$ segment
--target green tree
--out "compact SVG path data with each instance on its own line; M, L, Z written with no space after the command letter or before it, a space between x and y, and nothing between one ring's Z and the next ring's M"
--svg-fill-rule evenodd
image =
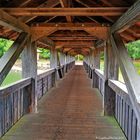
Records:
M9 49L13 42L13 41L1 38L0 39L0 59L2 57L5 52Z
M78 61L82 61L84 57L82 57L84 56L79 54L75 56L75 59Z
M129 54L131 58L135 60L136 59L140 59L140 40L136 41L126 44L127 49Z
M50 50L42 48L39 48L40 53L40 57L46 59L50 59Z

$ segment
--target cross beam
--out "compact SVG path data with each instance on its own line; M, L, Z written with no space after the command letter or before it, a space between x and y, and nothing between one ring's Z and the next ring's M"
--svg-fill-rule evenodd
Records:
M94 42L92 41L80 41L75 40L71 41L55 41L55 45L60 48L64 47L65 46L72 46L70 47L74 46L90 46L94 47ZM80 48L81 48L82 47L80 47Z
M46 23L44 24L36 24L36 25L31 27L32 32L36 39L44 36L48 36L58 30L83 30L95 37L99 38L105 40L103 39L107 39L108 27L109 29L109 27L102 25L91 23L87 23L83 24L79 23L64 23L56 24Z
M72 35L72 37L68 36L52 36L48 38L52 39L50 40L59 41L67 41L65 40L69 41L76 40L83 41L81 40L86 41L91 41L89 40L93 41L91 40L97 40L97 38L90 36L92 37L88 36L90 37L84 36L77 36L73 37Z
M128 8L126 7L105 7L101 8L100 7L96 8L1 8L4 10L10 14L10 15L19 16L119 16L123 14Z

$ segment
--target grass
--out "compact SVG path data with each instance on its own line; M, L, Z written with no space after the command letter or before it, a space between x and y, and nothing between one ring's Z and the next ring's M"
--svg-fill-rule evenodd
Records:
M2 86L5 86L12 83L17 81L21 79L21 74L22 73L18 72L11 71L7 76L3 83L2 82Z
M133 63L135 67L138 74L140 75L140 60L135 60L137 61L133 61ZM119 70L119 81L123 82L124 84L124 80L120 69ZM101 61L100 64L100 68L103 72L104 68L104 61Z
M140 61L135 61L133 62L138 73L140 76Z

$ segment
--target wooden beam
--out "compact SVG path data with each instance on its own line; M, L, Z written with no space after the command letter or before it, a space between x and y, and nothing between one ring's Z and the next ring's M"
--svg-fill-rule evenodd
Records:
M117 59L119 63L122 74L125 81L125 82L129 95L133 108L134 111L136 115L137 119L138 120L140 120L140 89L139 82L140 84L140 78L138 74L137 73L132 61L127 52L126 48L123 43L119 34L117 32L116 34L112 34L111 37L112 49L115 56L116 54ZM138 122L138 128L140 128L140 123Z
M109 26L104 24L105 25L103 25L95 23L41 23L39 24L40 23L32 25L32 27L30 28L35 29L41 29L39 30L43 29L42 30L49 28L47 29L53 28L57 28L57 30L82 30L84 28L95 28L96 27L101 28L99 27L105 28Z
M69 1L71 0L59 0L62 7L62 8L66 8L70 7ZM72 17L70 16L66 16L67 23L68 22L72 22Z
M39 41L45 44L50 47L54 47L55 45L54 41L53 41L50 39L46 37L39 39Z
M85 41L89 40L90 41L97 40L97 38L93 36L90 37L88 36L89 37L83 36L84 37L80 36L75 37L77 36L74 37L72 36L73 37L65 36L52 36L48 38L52 39L50 40L59 41L67 41L65 40L69 41L76 40L83 41L81 40Z
M65 46L71 45L69 46L78 45L82 45L80 46L84 45L89 46L94 46L94 42L92 41L80 41L75 40L71 41L55 41L55 45L58 46L64 46L67 45Z
M93 46L83 45L77 45L79 44L75 45L74 44L72 45L66 45L56 46L56 49L61 49L70 48L81 49L82 51L83 48L87 48L91 49L95 48Z
M57 28L55 27L50 28L52 27L44 29L42 28L31 28L32 37L32 41L34 41L38 40L43 37L46 36L46 37L55 32L56 30L57 32Z
M23 32L24 33L21 33L10 49L6 52L0 60L0 86L11 69L17 59L21 53L25 46L26 40L27 42L28 34Z
M122 33L121 34L122 36L126 36L124 37L126 38L130 41L135 41L136 39L136 37L135 37L126 30L127 31L125 31Z
M30 30L29 26L28 26L19 20L18 20L10 15L4 11L0 9L0 25L5 26L3 27L7 27L15 31L20 32L24 31L25 32L30 33Z
M28 3L32 1L33 0L28 0L24 1L21 5L20 3L20 7L25 7L29 4Z
M86 1L76 0L78 3L88 8L91 6L87 4L84 2ZM100 23L89 16L86 17L88 18L96 23ZM98 4L98 5L95 3L97 2L92 1L93 3L97 5L98 6L102 6ZM105 19L105 16L104 17ZM107 16L107 18L108 18L108 17Z
M97 48L105 47L106 43L106 41L101 40L97 40L99 41L96 41L95 46Z
M45 35L46 33L46 37L47 36L54 32L58 30L83 30L95 37L101 39L107 39L108 29L110 27L103 26L98 24L88 23L83 24L79 23L69 23L53 24L46 23L44 24L38 24L32 27L31 26L32 33L35 38L40 38L38 37Z
M127 29L133 25L138 21L140 20L140 0L137 0L132 7L129 8L128 11L123 14L112 27L112 32L122 32Z
M59 4L59 1L57 0L48 0L46 1L42 4L37 7L39 8L44 7L48 8L52 8ZM26 23L32 20L38 16L31 16L29 17L21 17L19 18L21 21ZM31 0L29 0L29 1L30 1ZM26 2L25 1L25 3L26 3ZM22 6L23 8L23 5ZM24 4L24 6L25 6L25 5ZM20 5L20 7L21 7L21 6Z
M106 40L108 37L108 29L110 28L105 27L107 28L102 28L96 27L98 28L91 28L93 29L89 28L85 28L84 30L91 35L97 37L99 39Z
M103 8L97 7L99 8L1 8L4 10L10 14L10 15L19 16L119 16L123 14L128 8L126 7L101 7Z

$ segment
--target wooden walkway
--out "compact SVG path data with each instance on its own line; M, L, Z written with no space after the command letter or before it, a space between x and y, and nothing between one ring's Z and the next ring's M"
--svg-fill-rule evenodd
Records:
M110 140L124 140L125 138L121 130L116 122L113 118L109 117L104 117L102 111L102 107L100 94L99 94L98 90L91 88L91 82L88 78L82 66L75 66L73 70L68 74L66 75L64 79L59 81L56 88L53 89L39 101L38 114L31 114L24 116L5 136L0 140L97 140L105 139Z

